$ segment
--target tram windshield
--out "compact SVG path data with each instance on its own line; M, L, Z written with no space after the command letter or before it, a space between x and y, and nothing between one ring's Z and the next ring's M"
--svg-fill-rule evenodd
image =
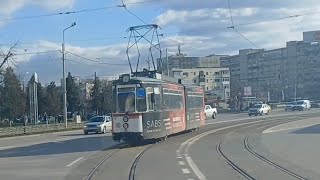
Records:
M124 93L119 93L118 96L118 112L134 112L135 110L135 96L134 92L128 92Z

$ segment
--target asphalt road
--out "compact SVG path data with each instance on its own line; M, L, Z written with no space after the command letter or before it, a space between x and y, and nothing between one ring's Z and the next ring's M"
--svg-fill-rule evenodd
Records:
M110 134L95 134L86 136L80 131L74 131L70 132L66 132L18 137L0 138L0 179L21 179L25 180L48 179L56 180L63 179L82 179L88 175L99 162L106 160L96 169L93 179L109 179L113 180L122 179L128 179L129 171L137 155L147 147L145 146L119 149L110 147L119 144L112 141ZM233 171L217 154L216 149L216 145L220 138L232 131L254 124L248 124L237 126L241 123L255 122L262 117L264 122L294 113L290 112L275 112L269 116L255 117L250 117L246 114L221 114L214 120L207 120L208 125L197 132L181 134L170 138L166 141L154 145L143 154L137 164L135 174L135 179L198 179L199 172L208 179L216 177L226 178L223 176L233 179L241 177ZM237 134L230 134L223 144L223 148L232 149L236 149L239 145L237 138L242 138ZM220 130L211 134L201 137L202 133L209 132L221 128L225 128L228 126L236 126L226 129ZM236 160L239 152L227 151L230 156L235 155ZM294 112L295 116L298 117L309 112ZM273 122L270 126L286 122L278 120L277 122ZM187 140L198 136L199 139L190 142ZM261 128L262 124L254 126L254 128ZM216 170L221 175L217 177Z

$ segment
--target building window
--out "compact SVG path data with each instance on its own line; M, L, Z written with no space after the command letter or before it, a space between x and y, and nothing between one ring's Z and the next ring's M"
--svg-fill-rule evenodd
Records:
M194 83L196 83L196 80L194 80Z
M230 81L229 78L223 78L223 82L229 82Z
M215 75L219 75L219 72L215 72Z
M196 72L194 72L194 75L196 75Z
M208 84L208 79L206 81Z
M215 82L220 82L220 79L215 79Z
M208 75L208 72L206 72L206 75Z
M184 71L183 76L188 77L188 73L186 71L185 73Z

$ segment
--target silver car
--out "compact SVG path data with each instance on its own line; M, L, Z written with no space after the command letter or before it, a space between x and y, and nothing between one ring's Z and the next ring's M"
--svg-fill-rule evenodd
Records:
M86 133L86 136L89 132L100 133L106 133L107 131L111 131L112 125L111 117L109 116L94 116L96 117L92 117L85 125L83 129L85 135Z

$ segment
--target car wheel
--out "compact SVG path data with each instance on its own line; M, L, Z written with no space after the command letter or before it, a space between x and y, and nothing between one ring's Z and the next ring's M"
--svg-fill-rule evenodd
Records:
M251 116L251 114L248 115Z
M106 127L104 125L102 133L105 134L106 132Z
M83 134L88 135L88 132L86 131L83 132L85 133Z
M213 119L217 118L216 117L216 113L213 113L212 118Z

